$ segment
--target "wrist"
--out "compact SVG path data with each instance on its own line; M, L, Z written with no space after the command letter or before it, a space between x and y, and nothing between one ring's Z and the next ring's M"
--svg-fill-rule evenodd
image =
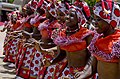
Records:
M50 64L54 63L53 62L53 60L50 60Z
M32 38L32 34L30 34L30 38Z

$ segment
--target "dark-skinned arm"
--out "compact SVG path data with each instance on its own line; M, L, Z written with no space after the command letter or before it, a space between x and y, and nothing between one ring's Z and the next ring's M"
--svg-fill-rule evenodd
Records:
M118 65L119 69L119 74L120 74L120 57L119 60L119 67ZM120 79L120 75L119 76L118 74L118 79Z
M37 27L34 27L33 30L32 38L37 39L35 40L40 40L41 37L40 32Z
M77 72L74 77L77 79L85 79L90 77L94 74L96 73L97 69L97 62L96 58L92 55L91 55L89 51L87 49L88 55L89 57L85 67L84 67L83 71ZM90 35L85 38L87 45L87 47L90 43L92 39L92 35Z
M90 53L88 49L87 51L90 57L92 57L92 63L91 61L92 70L92 74L90 76L94 75L97 71L97 60L94 56L93 57ZM90 44L93 37L92 34L90 35L85 38L86 40L87 46L89 46L89 44ZM88 61L89 63L89 60Z
M31 28L25 27L23 30L22 35L27 39L31 38L30 37L30 33L34 32L33 31L33 30L32 26Z
M55 59L51 62L52 65L57 63L63 60L66 56L66 51L65 51L59 48L61 47L57 46L57 50L58 54L56 57L57 58L53 58Z

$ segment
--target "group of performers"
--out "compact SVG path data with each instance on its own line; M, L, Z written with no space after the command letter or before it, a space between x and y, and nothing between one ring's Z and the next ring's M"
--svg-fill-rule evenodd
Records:
M120 30L116 27L120 26L120 10L119 3L111 0L97 0L95 5L90 9L87 3L83 0L76 0L73 4L68 0L57 1L57 0L32 0L22 8L22 11L14 11L8 14L9 21L4 22L4 28L1 32L6 30L6 37L4 43L4 62L8 62L13 63L8 66L11 67L15 66L16 72L16 79L99 79L120 79ZM92 11L92 15L91 12L89 12Z

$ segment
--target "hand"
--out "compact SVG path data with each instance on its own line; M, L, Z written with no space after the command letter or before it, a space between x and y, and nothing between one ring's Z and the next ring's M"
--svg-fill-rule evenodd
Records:
M43 66L47 67L51 65L51 62L49 60L45 58L44 60L43 58L42 64L43 62Z
M32 34L28 35L31 37L29 38L32 38Z
M46 49L45 51L47 51L50 55L54 56L54 51L50 49Z
M85 79L91 75L92 73L92 66L90 65L86 65L86 66L83 71L79 72L76 73L74 77L77 79Z
M72 78L65 76L63 76L59 79L70 79Z
M83 76L81 76L85 73L82 71L81 72L77 72L74 77L76 78L74 79L83 79Z
M40 52L41 50L39 43L35 42L34 45L34 46L36 49L37 50Z
M24 47L33 46L33 44L27 43L26 44L25 42Z

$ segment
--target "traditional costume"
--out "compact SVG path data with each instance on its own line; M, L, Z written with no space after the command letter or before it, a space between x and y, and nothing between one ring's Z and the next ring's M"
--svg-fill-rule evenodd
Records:
M92 55L96 57L99 62L103 62L107 64L109 63L113 64L111 63L115 64L113 63L118 63L118 61L120 57L120 30L118 29L116 29L115 32L105 37L104 36L103 34L98 34L96 31L93 38L89 46L88 47L88 48ZM104 1L103 0L100 2L96 3L95 7L94 5L94 11L93 9L94 14L105 21L112 26L109 26L110 29L110 27L114 28L118 26L120 26L120 8L116 2L112 2L112 0L108 0ZM104 77L100 75L102 75L102 71L100 74L99 72L98 70L98 73L101 78L102 77ZM105 73L107 74L106 76L110 73ZM112 75L111 77L113 78Z
M58 77L59 77L61 73L64 69L66 66L67 61L65 60L61 61L63 62L57 63L54 65L52 65L48 67L41 67L41 69L39 73L40 75L39 74L39 79L43 79L41 78L48 79L52 79L50 78L58 79ZM39 28L40 31L43 39L44 38L48 39L49 42L49 39L52 40L51 38L52 32L54 29L60 28L61 25L59 24L57 20L53 20L51 23L49 19L45 20L42 24L40 24L38 28ZM48 10L50 14L54 17L56 17L57 16L55 7L54 3L50 3L47 7ZM45 54L43 53L44 58L45 58L50 61L54 59L54 58L57 54L57 51L56 54L55 52L53 56L49 54ZM44 76L40 74L43 74L44 72ZM48 44L49 46L49 43Z
M23 42L23 48L22 46L20 50L18 50L22 53L20 54L19 54L18 58L19 56L18 61L18 66L16 75L22 77L23 78L27 78L28 79L30 77L30 73L31 63L33 59L33 56L37 50L33 47L35 46L30 45L33 43L30 44L29 42L32 42L30 40L32 38L27 39L23 39L25 40L27 40ZM30 23L30 19L35 16L33 15L35 14L30 14L32 15L27 16L23 22L23 26L26 28L31 29L29 32L32 32L32 26ZM37 7L36 8L37 4L37 1L33 0L29 2L26 7L30 7L33 12L35 11ZM28 46L25 45L28 44Z
M78 20L79 23L77 24L81 25L77 27L80 27L72 32L77 32L69 36L67 36L66 32L67 34L67 27L66 29L62 29L58 30L58 35L55 35L52 37L55 44L59 46L60 46L61 49L67 51L68 53L72 53L83 50L87 48L87 44L85 38L93 33L93 32L84 27L81 26L84 25L87 21L87 20L83 12L82 13L82 9L75 6L71 6L70 9L74 9L75 13L76 12ZM65 78L69 78L74 79L74 74L79 71L81 71L85 68L83 67L78 68L70 67L66 67L64 71L62 72L61 77ZM88 17L90 17L89 15Z

